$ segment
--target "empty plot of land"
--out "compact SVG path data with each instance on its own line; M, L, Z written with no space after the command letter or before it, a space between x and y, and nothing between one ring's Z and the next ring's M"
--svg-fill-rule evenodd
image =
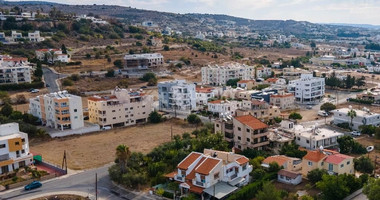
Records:
M93 168L98 167L111 162L115 160L115 150L118 144L124 144L129 146L131 151L146 153L150 152L155 147L163 143L170 141L171 137L171 126L173 131L173 135L180 135L186 132L192 132L196 128L191 127L183 122L182 120L171 120L166 122L158 124L150 124L124 128L120 128L92 134L80 136L75 136L57 139L41 142L31 141L30 147L32 151L42 154L43 159L47 161L58 165L62 163L62 158L64 150L66 150L67 156L68 167L75 170Z

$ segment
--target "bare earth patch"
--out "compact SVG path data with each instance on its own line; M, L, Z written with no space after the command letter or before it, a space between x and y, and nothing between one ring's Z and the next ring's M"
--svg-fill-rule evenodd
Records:
M89 198L84 197L76 195L64 194L60 195L53 195L45 197L38 198L32 199L35 200L89 200Z
M192 132L195 128L183 123L183 120L172 120L158 124L149 124L117 129L80 136L74 136L40 142L31 140L30 145L31 151L33 152L42 154L44 160L59 165L62 163L62 156L65 149L67 153L68 168L78 170L98 167L114 161L115 157L115 150L118 144L124 144L130 147L131 151L146 153L150 152L154 148L163 143L170 141L170 130L172 125L173 135L181 135L185 132Z

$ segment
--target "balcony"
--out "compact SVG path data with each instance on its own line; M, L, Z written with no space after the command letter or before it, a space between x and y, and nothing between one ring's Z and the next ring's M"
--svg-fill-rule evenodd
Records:
M195 185L203 187L205 186L205 183L197 181L195 181Z
M236 173L234 173L230 178L230 180L232 180L236 178L237 178L238 174Z
M178 175L174 177L175 179L175 180L183 182L185 181L185 176L183 175Z

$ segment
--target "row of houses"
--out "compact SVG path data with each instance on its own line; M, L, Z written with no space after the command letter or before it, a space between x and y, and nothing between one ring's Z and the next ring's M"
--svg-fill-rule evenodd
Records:
M22 33L20 33L16 31L12 31L10 37L6 36L4 32L0 32L0 42L5 43L14 43L20 41L27 40L25 41L35 42L39 42L44 41L44 38L40 36L40 32L38 31L33 32L28 34L27 36L23 36Z
M62 53L64 52L60 49L39 49L35 51L36 57L38 60L48 62L48 63L52 63L59 62L66 63L70 62L70 55L66 53Z

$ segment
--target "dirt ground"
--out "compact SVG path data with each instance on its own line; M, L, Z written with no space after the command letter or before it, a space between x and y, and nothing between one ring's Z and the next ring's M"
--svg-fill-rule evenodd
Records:
M62 194L64 195L53 195L45 197L38 198L32 199L35 200L74 200L72 199L79 200L89 200L89 198L84 197L76 195L66 194Z
M60 67L54 67L55 70L60 73L71 74L78 74L82 72L95 71L105 71L108 69L113 67L113 62L110 63L106 60L108 59L75 59L75 61L79 61L83 63L81 65L77 65Z
M12 91L8 92L9 95L12 100L16 99L17 95L24 95L27 101L28 102L24 104L12 105L12 106L14 110L19 111L23 113L27 112L29 108L29 99L44 94L48 93L48 89L47 88L43 88L37 93L31 93L27 91L20 91L16 92Z
M172 125L173 135L180 135L186 132L191 132L196 129L186 124L181 120L171 120L166 122L158 124L149 124L123 128L119 128L107 131L80 136L73 136L39 142L35 140L31 140L30 144L30 148L32 152L38 153L42 154L44 160L56 164L61 164L64 150L66 150L67 154L68 167L75 170L86 169L98 167L114 161L115 157L115 148L120 144L124 144L130 147L131 151L146 153L150 152L155 147L163 143L170 141L170 130Z
M286 184L276 181L273 182L276 188L279 189L284 190L290 193L297 193L297 191L305 190L305 186L308 184L312 185L313 184L308 181L309 180L303 179L301 183L295 186L293 185ZM321 191L314 187L306 192L309 194L307 195L314 196L318 194Z
M375 148L376 149L368 154L371 159L371 160L375 162L375 160L377 161L376 168L376 174L380 174L380 140L378 140L373 137L369 137L368 135L365 135L358 138L356 138L356 142L357 141L361 144L366 147L369 146L374 146Z

